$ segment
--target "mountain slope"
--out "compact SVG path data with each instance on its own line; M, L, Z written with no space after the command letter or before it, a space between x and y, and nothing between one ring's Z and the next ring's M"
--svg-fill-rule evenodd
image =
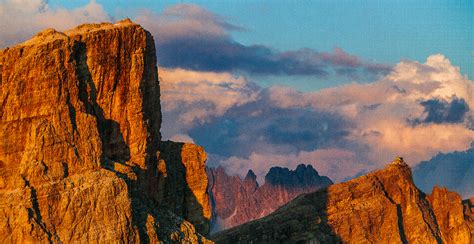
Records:
M0 242L109 242L206 241L203 237L209 230L210 209L205 170L206 155L202 148L195 145L161 141L160 130L161 121L159 84L157 76L156 56L153 37L144 29L128 20L116 23L85 24L63 33L50 29L41 32L27 42L0 51Z
M340 242L351 243L471 243L471 238L468 224L464 219L463 208L460 197L456 194L443 189L434 189L432 194L428 196L416 188L413 182L410 168L402 160L396 160L385 168L347 182L333 185L313 193L303 194L266 217L215 234L212 239L218 243L279 242L294 242L335 243Z

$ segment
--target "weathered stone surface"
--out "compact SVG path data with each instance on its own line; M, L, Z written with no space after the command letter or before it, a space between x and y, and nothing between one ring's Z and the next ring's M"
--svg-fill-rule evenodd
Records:
M467 243L465 237L466 228L462 202L461 198L458 194L454 192L450 192L445 188L440 188L435 186L432 191L431 195L428 196L428 199L431 206L436 219L437 224L440 230L440 234L442 235L442 239L449 243Z
M207 191L208 181L205 170L206 155L202 147L191 144L178 143L168 141L162 143L160 148L162 152L158 166L160 176L158 186L159 188L157 202L162 203L178 215L183 217L193 223L197 229L206 234L209 230L209 223L211 216L211 208ZM163 172L161 164L165 164L167 167ZM166 162L173 162L172 165ZM182 162L181 164L174 162Z
M62 33L49 29L39 33L29 41L0 51L0 242L101 242L122 241L126 242L149 241L206 241L199 233L206 234L209 228L210 210L206 191L205 154L202 148L192 145L169 142L160 143L160 127L161 121L160 94L153 37L144 29L128 20L113 24L87 24Z
M471 233L471 243L474 243L474 196L473 198L467 199L463 201L464 213L464 215L465 219L469 226Z
M265 183L261 186L258 185L257 178L251 169L243 180L236 176L229 176L222 167L208 169L209 187L213 207L212 232L225 229L245 223L252 220L266 216L278 208L301 194L314 191L332 184L331 180L324 176L320 176L316 170L310 165L305 165L301 164L294 170L278 167L272 167L265 177Z
M470 243L471 237L467 223L462 220L463 216L461 202L458 195L442 189L435 189L432 195L427 196L414 185L410 168L401 160L396 160L385 168L347 182L333 185L325 189L300 196L266 217L215 234L212 239L219 243L258 243L262 242L271 243L286 242L291 243L298 242L325 243Z

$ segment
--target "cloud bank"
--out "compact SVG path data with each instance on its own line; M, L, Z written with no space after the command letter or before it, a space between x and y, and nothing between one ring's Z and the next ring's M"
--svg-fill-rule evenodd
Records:
M472 125L474 98L473 83L460 73L459 69L453 66L447 58L441 55L432 55L423 63L405 60L397 64L390 73L375 82L366 84L355 83L313 92L300 92L288 87L278 86L264 88L248 81L242 76L235 76L225 72L201 72L178 69L162 69L161 76L164 110L163 136L171 137L177 134L187 135L197 143L203 145L210 154L209 164L225 166L230 172L243 175L251 167L260 177L273 165L293 167L300 163L311 163L319 171L337 181L361 172L381 167L399 154L412 165L431 158L441 152L446 153L458 150L468 150L474 140Z

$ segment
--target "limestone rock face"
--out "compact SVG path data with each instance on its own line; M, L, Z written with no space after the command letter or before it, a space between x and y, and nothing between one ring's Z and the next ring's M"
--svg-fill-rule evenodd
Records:
M199 233L206 234L209 228L210 210L208 196L206 192L205 154L202 148L194 145L160 141L160 94L153 37L144 29L128 20L112 24L85 24L63 33L50 29L41 32L27 42L0 51L0 242L98 242L121 241L129 242L144 241L206 241Z
M310 165L306 165L300 164L295 170L279 167L272 167L265 177L265 183L261 186L258 185L257 178L251 169L243 180L237 176L229 176L222 167L208 169L209 187L213 206L212 231L216 231L230 228L267 215L299 195L317 190L332 184L331 180L324 176L320 176L316 170Z
M467 199L463 201L464 211L465 219L467 222L470 228L471 232L471 243L474 243L474 196L473 198Z
M435 186L432 191L431 195L428 196L428 200L431 206L443 239L448 243L467 243L464 234L466 228L464 224L465 220L463 209L462 201L461 197L457 193L453 192L449 192L446 188L440 188Z
M262 242L273 243L287 242L292 243L298 242L323 243L471 243L471 235L467 222L463 221L461 198L456 194L443 189L434 189L432 195L427 196L414 185L410 168L402 161L396 161L383 169L344 183L332 185L325 189L299 196L268 216L215 234L212 239L219 243L258 243Z

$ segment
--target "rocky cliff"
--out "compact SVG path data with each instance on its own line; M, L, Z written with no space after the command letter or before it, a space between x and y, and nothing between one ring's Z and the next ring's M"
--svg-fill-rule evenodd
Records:
M246 176L243 180L237 176L231 176L227 174L223 168L208 168L209 190L213 207L212 232L225 229L268 215L281 206L303 193L308 193L332 184L331 180L324 176L320 176L316 170L310 165L306 165L300 164L295 170L279 167L272 167L265 177L265 183L261 186L258 185L257 179L252 170L249 170Z
M474 197L470 198L463 201L465 218L470 227L471 233L471 243L474 243Z
M266 217L214 234L213 239L219 243L293 243L300 242L323 243L471 243L470 229L463 213L463 208L460 196L441 188L435 188L431 195L426 195L414 185L410 168L401 160L396 160L385 168L347 182L333 185L325 189L300 196Z
M112 24L86 24L63 33L50 29L40 32L29 41L0 51L0 242L112 242L205 241L202 235L208 232L211 211L207 193L207 180L205 170L206 155L202 148L195 145L161 141L160 130L161 119L159 82L157 76L156 56L153 37L144 29L128 20Z

